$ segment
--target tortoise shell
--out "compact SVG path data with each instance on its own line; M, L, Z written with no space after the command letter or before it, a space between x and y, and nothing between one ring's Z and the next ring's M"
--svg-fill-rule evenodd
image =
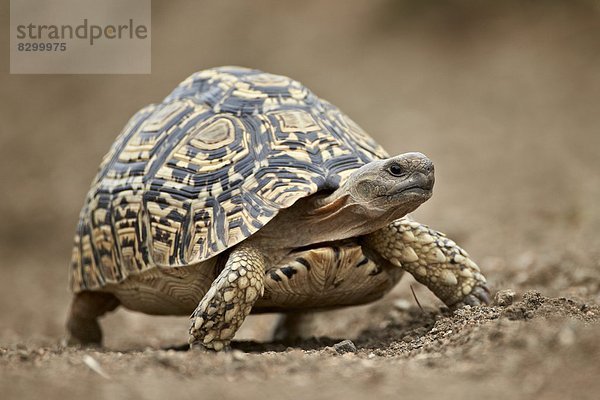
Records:
M71 286L74 291L98 289L154 267L179 267L202 262L241 242L267 223L282 209L289 207L299 199L324 190L336 189L351 172L374 159L387 157L385 151L366 133L336 107L316 96L302 84L286 77L238 67L221 67L198 72L183 81L162 103L145 107L131 118L103 160L81 211L73 248Z

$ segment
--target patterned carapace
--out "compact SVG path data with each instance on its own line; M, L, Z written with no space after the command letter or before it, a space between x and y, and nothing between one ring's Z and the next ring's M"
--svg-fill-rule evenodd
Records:
M100 288L109 283L122 282L127 276L155 267L185 266L208 259L246 239L272 219L280 209L289 207L297 200L323 190L336 189L351 172L372 160L387 157L385 151L367 134L336 107L316 96L300 83L289 78L237 67L223 67L198 72L183 81L162 103L145 107L132 117L103 160L81 212L73 249L71 283L74 291Z

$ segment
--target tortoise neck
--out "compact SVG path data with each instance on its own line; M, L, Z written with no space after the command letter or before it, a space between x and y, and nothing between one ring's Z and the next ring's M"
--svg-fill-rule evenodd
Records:
M266 251L273 252L283 249L287 252L292 249L325 242L336 241L365 235L383 227L387 221L380 222L366 217L365 207L355 202L349 195L335 193L328 196L312 196L298 201L290 208L283 210L271 221L256 233L252 239L255 243Z

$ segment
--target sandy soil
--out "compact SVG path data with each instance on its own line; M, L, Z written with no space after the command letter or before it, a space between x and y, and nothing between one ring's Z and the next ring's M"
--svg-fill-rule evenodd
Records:
M241 398L378 398L597 399L600 395L600 233L600 138L598 134L600 99L600 12L594 1L503 2L494 6L463 0L436 5L431 2L391 1L286 3L263 1L253 2L153 2L153 74L146 76L9 76L7 63L2 64L0 116L0 183L0 397L5 398ZM65 349L60 344L69 297L66 274L72 235L82 200L100 159L129 116L144 104L160 100L174 85L195 70L222 64L246 65L295 77L348 113L392 153L419 150L436 161L436 194L414 216L455 238L477 260L498 296L495 305L448 311L423 287L407 278L391 294L375 304L314 315L308 319L303 339L288 343L270 341L277 316L250 317L230 353L216 354L170 349L186 341L187 318L150 317L121 310L105 318L106 348L95 350ZM8 25L8 5L0 5L0 21ZM7 34L0 38L3 54L8 54ZM411 285L422 308L414 301Z

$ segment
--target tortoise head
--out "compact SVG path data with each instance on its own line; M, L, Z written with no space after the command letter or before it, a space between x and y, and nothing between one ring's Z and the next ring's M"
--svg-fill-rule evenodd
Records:
M349 198L350 202L363 207L362 212L367 216L373 218L383 215L389 216L390 220L401 217L414 210L421 204L431 197L434 183L434 167L432 161L423 154L414 152L400 155L387 159L374 161L363 166L354 172L341 187L342 195L345 191Z
M393 220L405 216L431 197L434 183L434 167L432 161L423 154L414 152L399 155L391 158L373 161L354 171L342 185L332 194L319 200L318 205L314 211L316 215L329 219L333 217L339 221L344 221L347 230L353 231L352 235L369 233L383 227Z

